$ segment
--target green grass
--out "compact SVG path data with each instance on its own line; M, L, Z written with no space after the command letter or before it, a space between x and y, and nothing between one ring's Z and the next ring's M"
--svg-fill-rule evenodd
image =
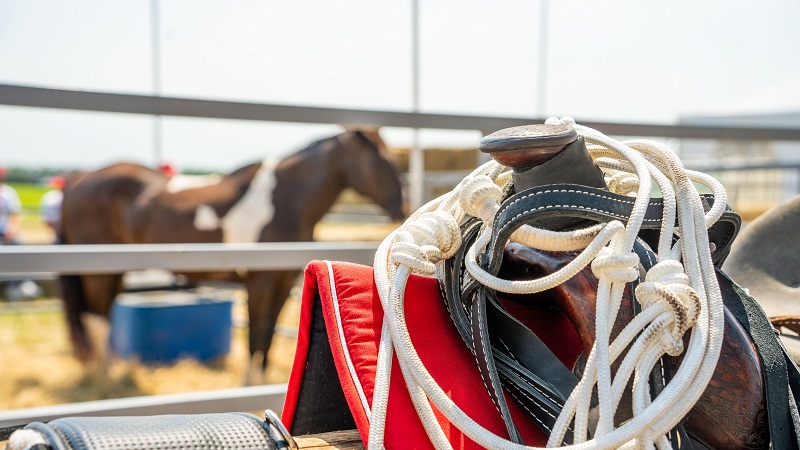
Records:
M51 189L48 186L34 183L7 183L16 190L22 204L23 210L29 213L37 214L39 210L42 196Z

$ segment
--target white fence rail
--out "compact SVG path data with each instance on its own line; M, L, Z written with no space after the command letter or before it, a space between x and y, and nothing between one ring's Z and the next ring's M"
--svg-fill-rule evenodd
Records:
M86 416L118 416L203 413L238 411L258 412L267 409L282 410L287 384L275 384L197 392L148 396L94 401L51 406L27 408L5 411L0 411L0 428L13 427L30 423L36 421L45 422L63 417Z
M225 101L58 89L16 85L0 84L0 105L171 116L308 123L337 124L464 130L479 130L486 133L509 127L543 122L543 117L508 117L418 113L395 111L343 109ZM783 140L800 141L800 129L784 128L761 128L725 127L585 121L577 117L581 124L595 128L609 135L712 139Z
M23 274L56 272L64 274L115 273L141 269L161 269L179 272L229 271L244 270L284 270L303 269L311 260L339 260L371 265L378 242L282 242L278 243L233 244L178 244L60 245L0 246L0 273Z

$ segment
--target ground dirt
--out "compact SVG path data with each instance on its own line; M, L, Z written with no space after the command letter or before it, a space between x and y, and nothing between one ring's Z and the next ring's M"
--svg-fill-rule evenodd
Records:
M115 358L111 360L108 372L104 374L84 368L72 355L60 301L40 300L23 304L2 304L0 310L0 410L104 399L216 389L241 386L247 364L247 331L245 327L235 327L232 334L231 352L225 357L207 364L191 360L183 360L167 365L144 365L134 361L126 361ZM276 334L269 357L267 383L286 382L290 373L296 339ZM293 297L288 300L279 320L287 329L296 328L299 316L299 290L294 290ZM235 302L234 323L247 324L244 300Z

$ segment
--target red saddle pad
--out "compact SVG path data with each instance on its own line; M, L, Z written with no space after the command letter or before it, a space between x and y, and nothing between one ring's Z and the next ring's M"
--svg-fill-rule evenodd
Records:
M308 265L305 274L298 342L282 418L289 430L296 419L304 414L297 402L306 382L336 384L336 380L310 380L303 375L317 362L308 356L314 305L319 298L329 345L341 389L352 417L365 444L369 433L369 411L374 388L376 364L383 314L371 267L339 262L315 261ZM505 426L480 377L475 358L457 332L448 314L442 293L435 279L412 275L407 286L405 307L409 332L417 352L428 370L451 399L474 420L496 434L507 437ZM392 369L385 438L385 448L432 448L412 403L395 356ZM515 422L527 445L545 445L546 437L510 397L508 401ZM455 449L476 449L481 448L446 420L434 407L435 412L446 435ZM527 325L552 329L555 321L561 328L564 318L540 317ZM563 357L573 362L579 352L579 346L576 339ZM563 338L554 337L564 348Z

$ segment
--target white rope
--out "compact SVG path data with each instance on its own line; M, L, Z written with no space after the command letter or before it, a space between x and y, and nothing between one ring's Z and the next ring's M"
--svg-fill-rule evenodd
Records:
M493 160L478 168L449 193L423 206L381 244L375 256L375 280L385 314L370 421L369 449L383 448L392 354L396 353L404 378L416 410L435 448L451 449L430 404L473 441L486 448L511 449L528 448L495 435L470 418L447 396L428 372L412 345L404 317L405 286L411 273L433 276L438 262L453 256L462 243L458 225L466 214L481 219L485 227L466 255L466 269L477 282L506 293L535 293L560 285L590 264L598 280L595 343L587 359L584 375L566 402L550 436L548 446L554 447L562 443L569 424L574 423L574 449L669 448L665 435L687 414L704 390L714 371L721 347L723 324L722 303L711 260L706 230L723 214L727 197L720 183L707 175L685 170L676 155L661 143L642 140L621 143L566 118L549 120L545 123L572 126L590 145L590 154L606 173L611 191L632 197L633 207L627 223L616 221L570 232L556 232L525 226L513 233L511 239L537 249L555 251L582 250L575 259L558 271L536 280L510 281L490 275L476 261L488 244L505 185L510 181L510 174ZM643 309L612 342L610 336L626 283L639 279L639 259L632 250L650 198L654 180L664 198L657 264L650 269L635 291ZM650 398L649 374L661 356L684 354L684 360L672 379L657 397ZM617 428L613 422L623 391L633 378L632 418ZM693 181L708 187L717 198L712 208L705 214ZM589 430L589 408L593 392L597 392L599 416L595 430ZM618 369L612 378L610 365L626 351ZM683 335L691 330L689 342L684 352ZM673 234L681 237L673 246ZM680 228L674 226L677 217Z

